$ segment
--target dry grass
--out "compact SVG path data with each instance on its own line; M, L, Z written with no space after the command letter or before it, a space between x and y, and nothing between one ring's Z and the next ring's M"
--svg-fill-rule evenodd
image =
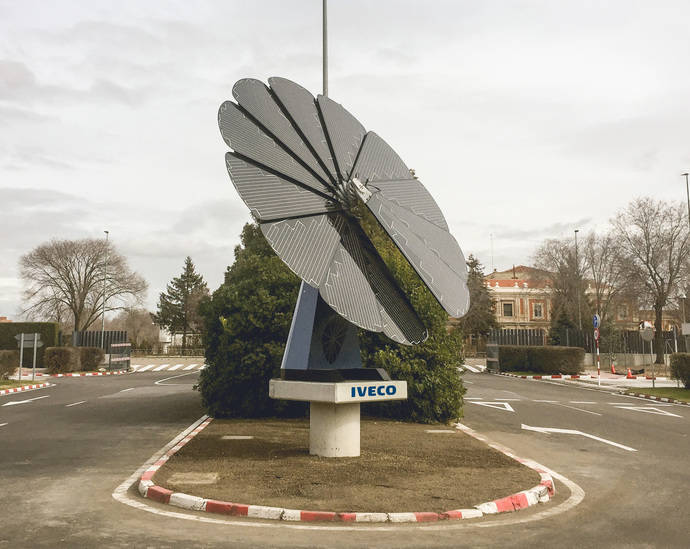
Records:
M377 420L363 420L361 427L361 456L357 458L324 458L308 455L308 420L216 420L172 458L156 475L155 483L174 490L223 501L301 509L347 512L372 512L443 511L468 507L538 485L540 479L537 473L461 432L429 434L425 430L449 428L442 426L433 426ZM169 480L173 473L219 473L218 483L210 485L173 484ZM245 440L221 440L223 435L251 435L256 438Z

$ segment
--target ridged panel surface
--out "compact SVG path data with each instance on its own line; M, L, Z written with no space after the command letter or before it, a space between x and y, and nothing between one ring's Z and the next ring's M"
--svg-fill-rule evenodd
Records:
M327 135L333 150L338 169L342 180L347 182L355 162L366 131L359 121L342 106L329 98L319 95L316 99L325 123Z
M293 179L308 187L329 196L330 190L287 152L271 137L262 131L255 123L242 113L234 103L227 101L221 105L218 116L220 130L223 138L234 151L280 174Z
M290 217L326 213L339 209L335 202L296 185L291 182L264 170L229 152L226 155L226 165L231 179L239 195L257 219L262 222Z
M453 236L394 204L385 203L380 195L374 194L366 204L429 289L449 315L456 318L462 317L469 309L469 294L466 283L466 267L459 272L455 272L465 260ZM431 242L425 238L425 231L431 226L438 232L435 239Z
M359 152L356 163L353 170L353 177L357 177L364 183L369 181L384 180L407 179L411 178L409 169L391 147L373 131L368 132Z
M366 186L373 193L379 192L384 199L406 209L446 231L449 230L447 223L439 207L433 197L419 180L410 178L401 180L375 181Z
M263 82L255 79L241 79L233 87L233 96L239 104L243 108L273 135L276 140L281 143L311 169L321 180L325 184L330 183L330 179L301 137L275 101L268 88Z
M323 164L327 169L331 177L331 181L334 183L338 180L335 166L321 121L314 96L307 90L301 86L287 79L272 76L269 80L271 89L302 133Z

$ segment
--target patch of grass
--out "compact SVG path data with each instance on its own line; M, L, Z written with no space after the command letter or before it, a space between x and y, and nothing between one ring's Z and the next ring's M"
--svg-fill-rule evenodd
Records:
M24 386L25 385L30 385L35 384L43 382L36 380L38 381L33 382L30 380L23 380L21 381L8 379L4 380L0 379L0 389L5 389Z
M644 388L627 391L630 393L643 394L647 394L660 397L671 398L681 401L690 402L690 389L669 387L659 387L655 388Z
M309 455L309 420L273 420L216 420L171 458L157 473L154 482L167 488L207 498L239 503L336 512L379 512L444 511L466 508L536 486L540 480L538 473L460 431L448 433L426 433L431 429L454 429L447 427L368 419L361 422L361 456L354 458L325 458ZM170 480L185 478L180 473L218 473L218 482L210 485L187 484ZM255 438L223 440L226 435L249 435Z

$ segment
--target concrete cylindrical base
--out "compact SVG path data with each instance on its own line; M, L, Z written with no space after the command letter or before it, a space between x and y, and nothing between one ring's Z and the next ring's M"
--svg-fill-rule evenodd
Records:
M360 455L360 403L344 403L340 404L310 401L310 454L326 457L356 457Z

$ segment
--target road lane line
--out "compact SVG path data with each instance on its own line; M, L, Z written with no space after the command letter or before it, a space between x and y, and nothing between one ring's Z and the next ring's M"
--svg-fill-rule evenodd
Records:
M637 450L633 448L587 433L578 430L568 429L553 428L537 427L521 424L521 429L539 432L547 434L551 433L570 434L579 435L607 444L632 452L636 452Z
M557 403L560 401L550 400L536 400L536 399L532 401L534 402L543 403Z
M2 423L1 422L0 427L2 427L8 424L9 423Z
M603 414L592 411L571 406L564 404L558 403L554 403L554 404L571 409L590 414L595 415L602 416Z
M523 399L517 398L497 398L493 400L504 401L520 401Z
M118 392L125 392L133 390L135 388L126 388L128 389L124 389Z
M592 401L570 401L571 404L596 404L596 402Z
M160 371L165 369L170 366L168 365L170 364L163 364L157 367L152 370L154 372Z
M170 370L168 371L174 371L182 367L184 365L182 364L177 364L168 369Z
M194 372L190 372L181 374L169 377L155 382L156 385L180 385L178 384L171 384L163 383L166 381L177 378L193 374Z
M136 371L139 372L143 372L148 370L154 367L155 366L154 364L150 364Z
M190 370L199 365L195 363L189 365L182 369L185 371Z
M1 406L9 406L22 404L29 403L33 401L45 398L47 398L51 395L45 395L43 396L37 397L20 401L11 401L4 404Z
M66 405L66 407L70 407L85 403L87 401L79 401L74 403Z

